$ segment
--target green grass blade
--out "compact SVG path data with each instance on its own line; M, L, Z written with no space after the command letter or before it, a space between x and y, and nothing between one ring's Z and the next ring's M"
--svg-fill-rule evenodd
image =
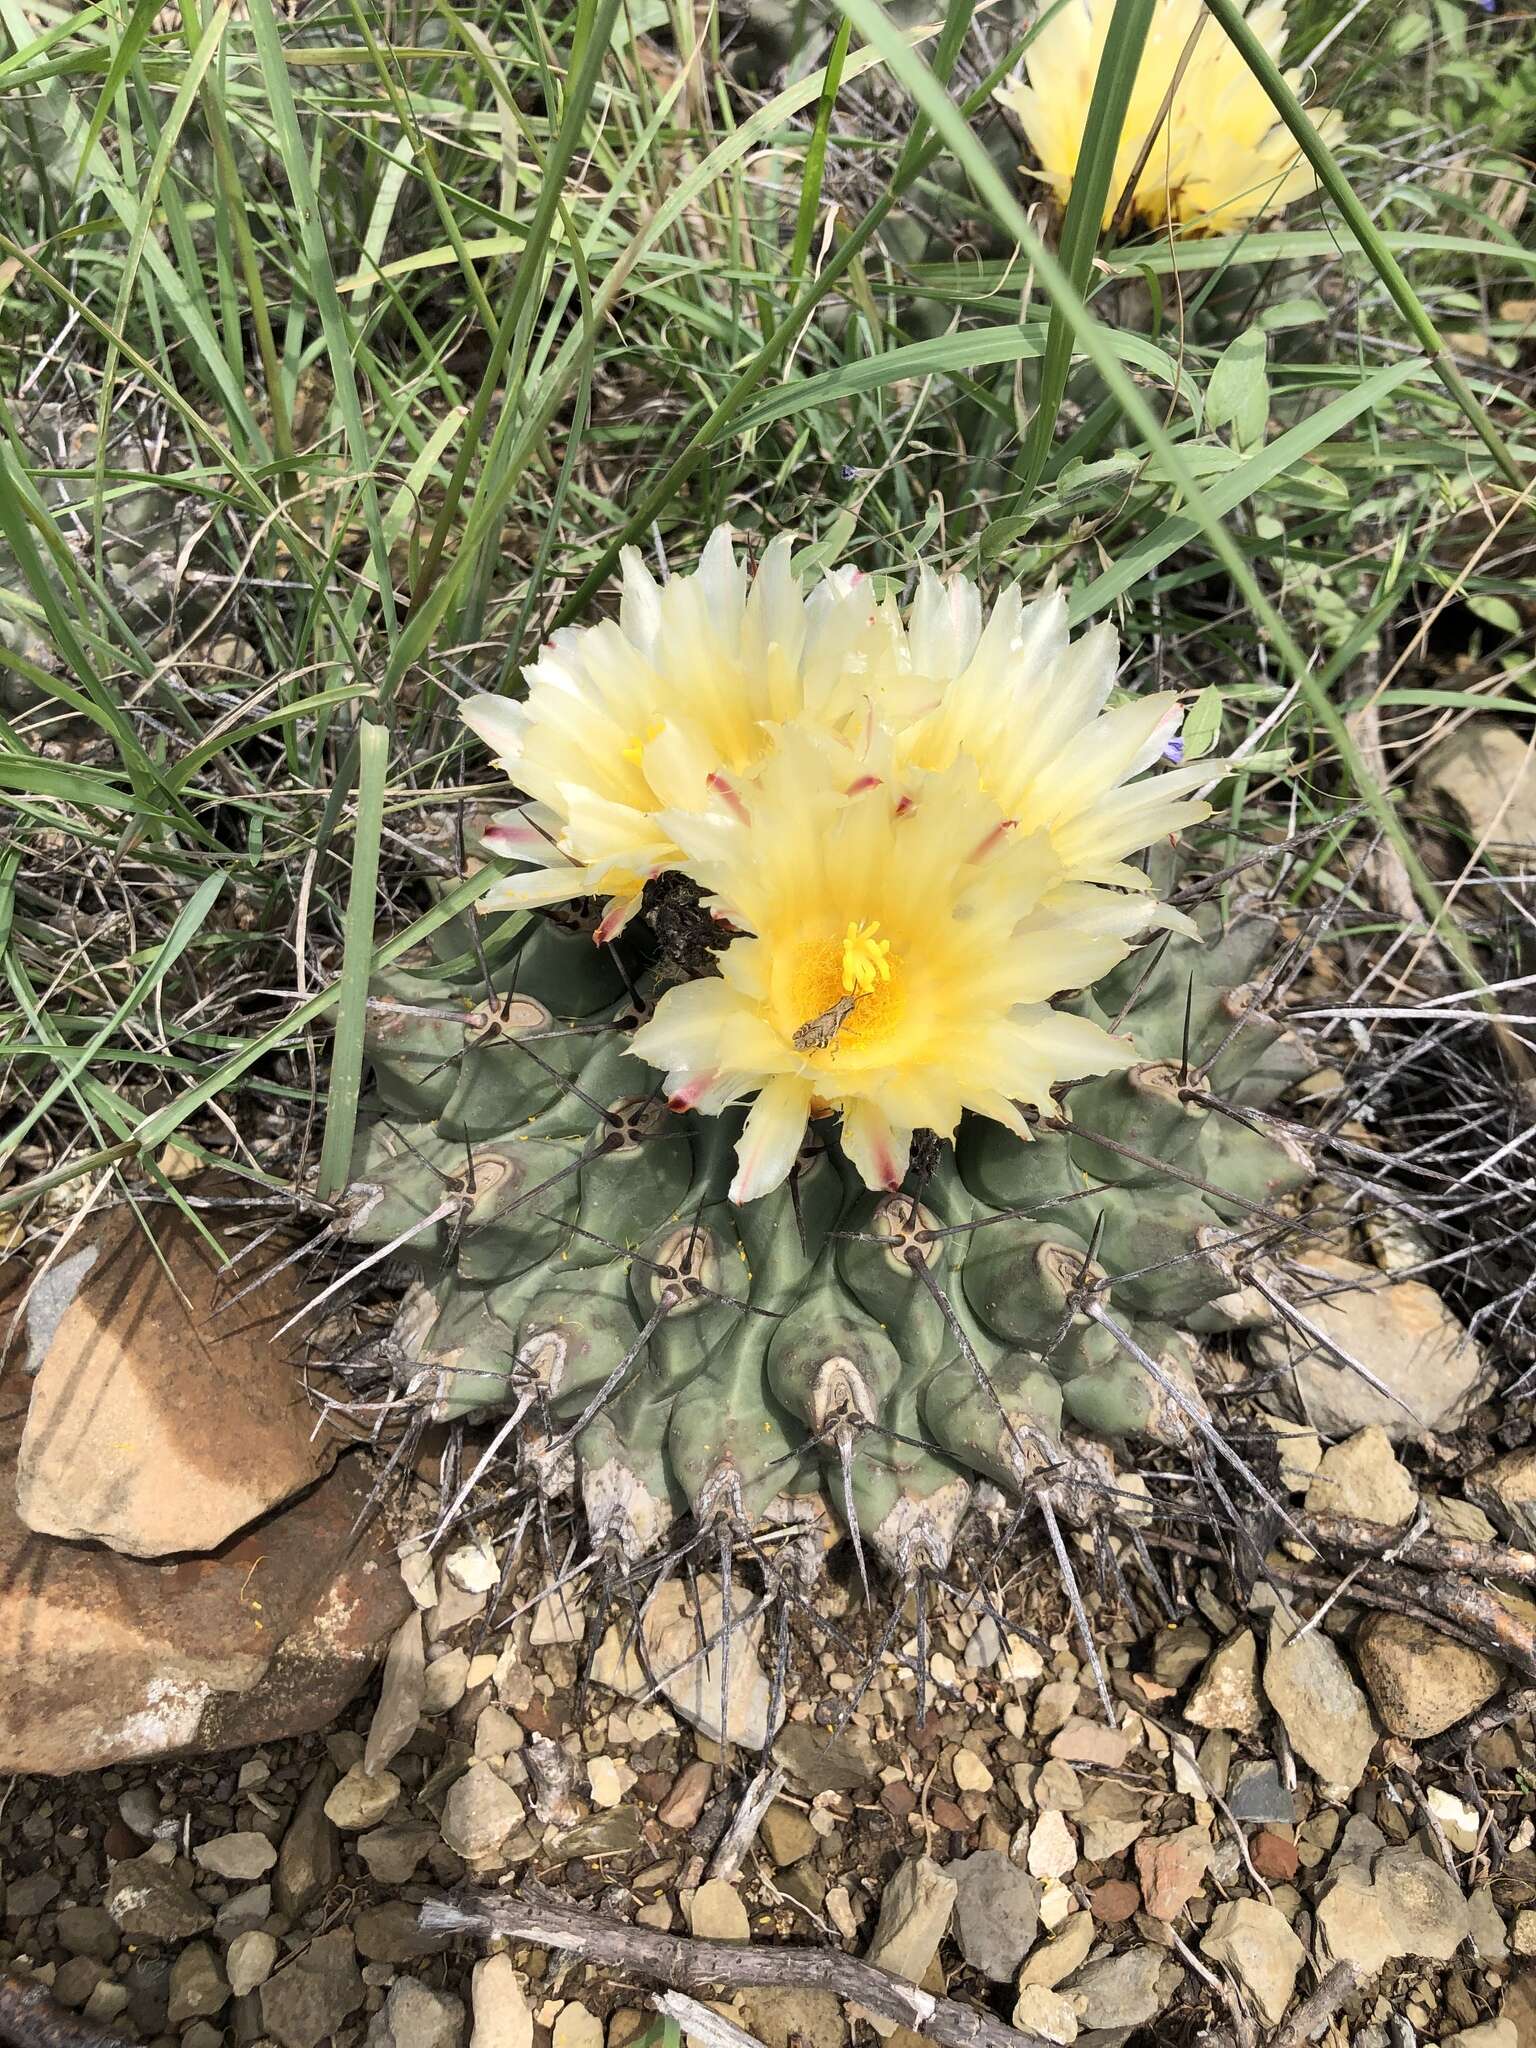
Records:
M1093 89L1061 233L1058 259L1077 296L1086 296L1130 100L1156 0L1117 0ZM1052 295L1052 307L1038 401L1029 427L1018 484L1025 496L1032 491L1043 473L1065 393L1072 355L1072 336L1065 312Z
M346 1184L353 1144L362 1075L367 994L373 953L380 842L389 755L389 728L365 719L359 733L358 794L349 892L345 918L342 971L336 993L337 1017L330 1072L327 1113L316 1192L320 1200L334 1199Z
M852 24L845 19L840 25L826 64L821 96L806 157L801 195L788 271L791 281L798 284L803 276L809 258L823 182L830 126L851 40Z
M95 108L90 116L72 188L77 192L90 154L95 148L109 118L116 95L126 80L157 13L160 0L135 0L133 11L114 52Z

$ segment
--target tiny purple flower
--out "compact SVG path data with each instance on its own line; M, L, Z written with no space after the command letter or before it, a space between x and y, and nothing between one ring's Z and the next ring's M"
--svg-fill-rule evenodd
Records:
M1181 735L1175 733L1165 744L1162 751L1164 759L1174 765L1182 764L1184 757L1184 741Z

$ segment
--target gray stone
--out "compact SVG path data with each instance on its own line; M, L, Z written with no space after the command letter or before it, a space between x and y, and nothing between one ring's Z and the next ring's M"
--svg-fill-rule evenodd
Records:
M358 1837L357 1850L375 1881L381 1884L398 1885L409 1881L438 1838L434 1829L419 1823L400 1823L377 1828Z
M1322 1781L1326 1797L1345 1798L1361 1783L1375 1739L1367 1703L1335 1646L1321 1629L1314 1629L1292 1644L1292 1625L1277 1611L1271 1618L1263 1681L1268 1699L1284 1725L1293 1747Z
M159 1941L180 1940L199 1933L210 1926L213 1915L203 1901L165 1865L146 1858L126 1859L113 1867L105 1900L107 1911L123 1934Z
M1492 1377L1480 1350L1431 1288L1416 1281L1391 1281L1377 1269L1309 1250L1307 1265L1321 1274L1316 1295L1297 1294L1298 1307L1349 1356L1365 1367L1390 1391L1380 1394L1356 1372L1285 1328L1255 1331L1249 1341L1258 1365L1279 1375L1273 1399L1291 1402L1303 1419L1327 1438L1342 1438L1375 1423L1395 1442L1415 1439L1427 1431L1453 1431L1491 1387Z
M365 1990L357 1965L352 1935L340 1929L314 1938L259 1988L261 2024L278 2048L317 2048L364 2004Z
M263 1924L272 1912L272 1887L267 1883L246 1888L234 1895L218 1909L214 1924L214 1933L225 1942L231 1941L240 1933Z
M1145 1830L1147 1822L1146 1797L1133 1786L1112 1778L1093 1783L1079 1805L1074 1816L1081 1833L1080 1853L1089 1862L1101 1862L1124 1852ZM1067 1843L1061 1859L1064 1863L1071 1845Z
M252 1882L264 1876L277 1860L277 1849L264 1835L251 1831L226 1834L204 1843L193 1849L193 1859L202 1868L221 1878L233 1881Z
M463 2000L450 1993L430 1988L412 1977L401 1977L391 1986L384 2007L375 2015L367 2034L368 2048L458 2048L463 2039L466 2014Z
M86 2019L104 2026L108 2025L125 2011L129 2002L129 1993L125 1986L113 1980L107 1980L98 1984L83 2008Z
M774 1800L762 1820L761 1835L763 1843L776 1866L783 1868L797 1863L816 1849L819 1840L805 1813L785 1800Z
M267 1981L275 1966L279 1947L274 1936L262 1930L250 1929L238 1935L228 1948L226 1966L231 1994L237 1998L245 1996Z
M1141 1946L1116 1952L1079 1970L1066 1986L1079 2013L1080 2029L1088 2031L1127 2029L1147 2025L1169 2005L1182 1982L1183 1972L1177 1964L1170 1962L1167 1951L1154 1946Z
M958 1890L954 1879L927 1856L919 1856L903 1862L883 1892L879 1919L866 1960L913 1983L920 1983L931 1965L949 1923ZM893 2030L891 2022L877 2021L876 2030L886 2034Z
M783 1765L800 1787L814 1794L822 1791L853 1792L874 1781L881 1763L869 1742L852 1729L836 1736L808 1722L788 1722L776 1737L772 1753L774 1761Z
M363 1761L366 1772L377 1778L416 1732L422 1713L425 1694L425 1659L421 1613L414 1609L393 1637L385 1661L380 1699L371 1722Z
M664 1696L679 1714L712 1740L722 1741L721 1712L724 1669L723 1630L724 1603L719 1581L701 1573L690 1587L679 1578L666 1579L645 1608L641 1629L647 1659ZM754 1603L750 1590L736 1582L732 1589L733 1612L744 1619L733 1622L729 1661L729 1691L724 1701L730 1741L753 1751L763 1750L777 1732L778 1722L768 1725L774 1695L760 1657L763 1623L761 1614L748 1623L744 1617ZM705 1655L699 1655L701 1641L713 1645Z
M1449 1961L1472 1928L1469 1906L1459 1886L1438 1862L1423 1854L1416 1842L1380 1852L1372 1867L1373 1887L1383 1904L1388 1921L1395 1929L1401 1943L1400 1953L1440 1962Z
M141 1783L128 1788L120 1795L117 1803L119 1816L127 1827L144 1841L151 1841L169 1817L161 1813L159 1796L153 1786L147 1783Z
M948 1866L956 1886L955 1917L958 1942L966 1962L995 1982L1011 1982L1034 1941L1038 1925L1040 1886L1000 1851L985 1849Z
M476 1762L451 1786L440 1817L443 1837L449 1847L470 1863L494 1858L510 1834L524 1819L524 1806L516 1793L484 1762Z
M420 1928L417 1908L406 1899L391 1899L357 1914L353 1927L356 1950L367 1962L397 1964L413 1961L441 1952L451 1944L452 1936L439 1932L425 1932Z
M1367 1881L1376 1857L1387 1845L1386 1837L1380 1827L1365 1814L1351 1813L1346 1821L1328 1866L1328 1876L1332 1878L1351 1868L1360 1869Z
M1251 1823L1292 1824L1295 1819L1294 1795L1284 1788L1277 1763L1271 1760L1242 1762L1233 1771L1227 1798L1234 1818Z
M179 1953L171 1969L167 2017L172 2026L219 2012L228 2001L231 1990L220 1961L206 1942L192 1942Z
M280 1910L295 1919L319 1900L342 1873L338 1833L325 1811L325 1804L337 1776L334 1766L324 1761L301 1798L282 1840L273 1885L273 1897Z
M61 1886L57 1877L44 1870L27 1876L13 1878L5 1891L6 1919L14 1924L28 1920L45 1910L59 1894Z
M131 2026L143 2037L159 2035L165 2028L171 1961L168 1955L140 1951L130 1956L121 1980L128 1993L128 2002L125 2010Z
M1497 1662L1410 1616L1381 1612L1369 1616L1355 1635L1354 1650L1362 1678L1382 1725L1391 1733L1408 1740L1424 1740L1440 1734L1488 1702L1500 1690L1504 1673Z
M1217 1908L1200 1943L1202 1954L1231 1971L1235 1980L1248 1992L1271 2027L1279 2025L1288 2007L1306 1950L1276 1906L1248 1898L1228 1901Z
M1497 1907L1488 1886L1484 1885L1473 1891L1469 1897L1470 1934L1473 1950L1479 1960L1488 1963L1502 1962L1508 1955L1508 1938L1504 1920Z
M96 1957L76 1955L58 1967L51 1989L54 2001L70 2010L79 2010L85 2007L101 1983L110 1977L106 1964Z
M119 1931L106 1909L96 1906L76 1906L63 1909L58 1913L56 1923L59 1942L73 1955L94 1957L104 1962L110 1962L116 1954L120 1943Z
M1157 1683L1178 1691L1204 1663L1212 1650L1212 1640L1208 1631L1191 1619L1160 1631L1154 1640L1151 1659L1151 1675Z

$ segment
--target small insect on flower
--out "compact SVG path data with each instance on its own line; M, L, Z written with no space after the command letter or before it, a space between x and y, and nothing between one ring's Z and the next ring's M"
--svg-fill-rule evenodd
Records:
M1218 233L1276 213L1316 188L1315 175L1242 56L1200 0L1157 0L1120 136L1102 223L1105 229L1134 217L1153 229L1169 221L1193 233ZM1069 196L1083 146L1089 105L1115 11L1115 0L1065 0L1050 13L1025 55L1025 77L999 88L995 97L1017 117L1037 159L1040 176L1063 207ZM1281 60L1287 28L1284 0L1262 0L1248 12L1248 24L1273 59ZM1330 146L1343 138L1343 122L1336 112L1314 113L1314 124ZM1293 70L1285 82L1299 91L1302 77Z
M837 999L833 1004L793 1032L791 1042L796 1051L805 1052L825 1050L835 1045L838 1033L854 1011L857 1001L857 995L845 994Z

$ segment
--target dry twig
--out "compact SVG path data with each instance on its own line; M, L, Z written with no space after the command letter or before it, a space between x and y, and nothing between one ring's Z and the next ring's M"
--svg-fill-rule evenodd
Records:
M471 1934L519 1939L576 1954L586 1960L675 1989L721 1994L748 1987L822 1989L859 2005L876 2017L907 2026L943 2048L1047 2048L1041 2036L1021 2032L985 2014L908 1983L881 1968L832 1949L815 1949L802 1944L769 1946L687 1938L634 1927L613 1918L567 1907L531 1884L520 1896L468 1891L422 1905L420 1921L423 1932Z
M1270 2048L1301 2048L1319 2038L1342 2006L1363 1981L1362 1973L1354 1963L1342 1961L1335 1964L1296 2009L1289 2020L1273 2038Z

